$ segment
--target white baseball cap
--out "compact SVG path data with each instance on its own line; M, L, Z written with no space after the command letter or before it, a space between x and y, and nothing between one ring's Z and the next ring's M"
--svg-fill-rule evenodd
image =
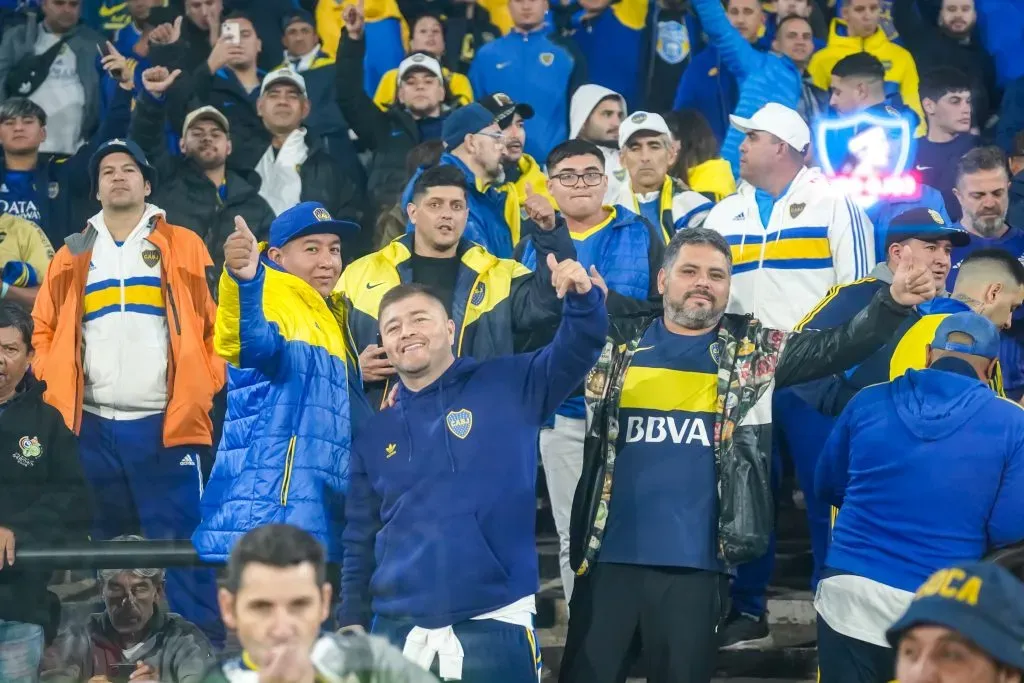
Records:
M620 124L619 133L619 147L623 149L631 137L638 132L647 131L671 137L671 133L663 117L659 114L642 111L638 111L630 115Z
M808 126L801 116L794 110L777 103L768 103L748 118L730 115L731 124L745 134L750 131L763 131L774 135L788 144L799 152L805 152L810 143L810 131Z
M407 57L400 62L398 69L398 79L401 80L409 70L416 68L425 70L433 74L438 78L443 80L443 75L441 67L438 61L433 57L429 55L421 53L416 53Z
M282 82L287 82L296 86L303 95L307 94L305 81L303 76L289 67L283 67L267 73L262 82L260 93L262 95L274 84Z

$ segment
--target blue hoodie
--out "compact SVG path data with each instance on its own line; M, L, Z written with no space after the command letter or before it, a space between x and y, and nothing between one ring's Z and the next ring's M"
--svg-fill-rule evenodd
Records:
M927 370L911 370L894 381L865 388L846 406L821 454L816 472L815 489L820 499L840 508L826 563L829 568L865 577L900 590L914 591L937 569L981 558L991 549L1024 540L1024 413L1019 405L996 396L973 372L967 362L948 356Z
M437 381L415 393L400 385L397 406L376 414L357 438L351 459L339 619L343 625L368 624L373 613L427 628L445 627L504 607L539 590L535 537L537 442L540 427L594 366L605 341L608 319L603 297L595 287L585 296L566 296L562 322L551 344L534 353L501 357L479 363L467 357L459 358Z

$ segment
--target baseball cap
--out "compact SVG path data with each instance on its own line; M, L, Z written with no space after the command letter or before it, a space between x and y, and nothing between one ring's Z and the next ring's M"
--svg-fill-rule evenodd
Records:
M401 61L398 68L398 80L403 79L408 72L414 69L424 70L443 80L443 73L439 62L433 57L427 54L421 53L414 53Z
M524 120L532 118L535 114L533 107L525 103L515 103L506 93L494 93L478 100L480 104L493 114L494 119L503 130L512 124L514 114L518 113Z
M947 224L939 212L933 209L921 208L914 208L899 214L890 221L886 234L886 246L912 238L928 242L932 242L944 239L950 240L955 247L966 246L970 241L970 235L966 231Z
M343 237L357 232L361 229L357 224L347 221L334 219L323 205L318 202L302 202L286 210L276 217L271 224L269 238L269 246L279 248L299 237L315 234L333 234Z
M768 103L749 118L732 115L728 116L732 125L744 133L751 131L762 131L770 133L781 139L799 152L804 152L810 143L810 130L806 123L796 111L777 103Z
M296 9L285 16L282 20L282 31L288 28L291 24L299 22L305 23L315 28L316 26L315 20L312 14L305 10L300 9Z
M114 138L101 144L91 157L89 163L90 175L94 194L96 190L98 177L98 169L102 159L111 154L121 152L128 154L139 167L145 180L149 182L151 186L155 186L155 170L149 163L143 151L134 141L121 138Z
M972 311L965 311L953 314L943 319L936 330L931 346L936 349L973 355L989 359L998 358L1000 347L1000 333L994 324L986 318ZM970 343L955 341L948 339L953 334L970 337Z
M659 134L671 136L671 132L662 116L658 114L638 110L624 120L619 129L619 145L620 149L624 147L632 136L638 132L647 131Z
M466 135L478 133L485 128L495 124L495 116L481 104L475 102L455 110L444 121L442 131L442 138L447 150L452 150L462 144Z
M907 630L921 625L935 625L945 627L965 637L991 657L1009 667L1024 670L1024 584L1006 569L993 563L977 562L941 570L932 575L918 590L909 608L886 632L887 639L894 649Z
M190 112L185 118L182 133L183 137L192 125L198 121L203 120L209 120L214 122L224 130L225 134L230 134L229 122L225 115L213 106L205 105Z
M282 67L269 72L264 78L261 86L260 95L263 95L272 85L282 82L287 82L296 86L304 97L307 94L306 85L304 77L290 67Z

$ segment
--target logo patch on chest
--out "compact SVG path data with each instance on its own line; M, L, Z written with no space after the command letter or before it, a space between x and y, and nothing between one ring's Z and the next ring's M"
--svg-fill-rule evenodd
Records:
M480 281L473 292L470 301L472 306L478 306L482 304L485 298L486 292L486 287L484 283Z
M459 439L465 439L471 431L473 423L473 413L467 409L461 409L457 411L450 411L446 417L446 423L449 431Z
M12 454L12 456L17 463L25 467L32 467L42 454L42 446L39 442L38 437L32 437L24 436L19 439L18 445L21 452Z
M154 248L142 250L142 259L147 266L151 268L155 267L160 262L160 251Z
M803 212L806 207L806 203L795 203L790 205L789 211L791 218L795 219Z

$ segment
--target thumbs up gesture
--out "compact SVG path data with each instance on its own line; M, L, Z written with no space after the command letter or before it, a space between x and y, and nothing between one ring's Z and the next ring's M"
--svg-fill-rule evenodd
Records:
M890 289L890 294L896 302L904 306L913 306L929 300L935 297L937 290L932 274L927 268L914 263L911 247L907 244L901 251Z
M257 240L241 216L235 216L235 230L227 239L224 247L225 267L237 280L247 282L255 278L259 262L259 249Z
M526 184L526 197L523 208L528 218L533 221L544 231L550 231L554 229L556 224L556 217L554 209L549 201L545 196L535 193L531 184Z

